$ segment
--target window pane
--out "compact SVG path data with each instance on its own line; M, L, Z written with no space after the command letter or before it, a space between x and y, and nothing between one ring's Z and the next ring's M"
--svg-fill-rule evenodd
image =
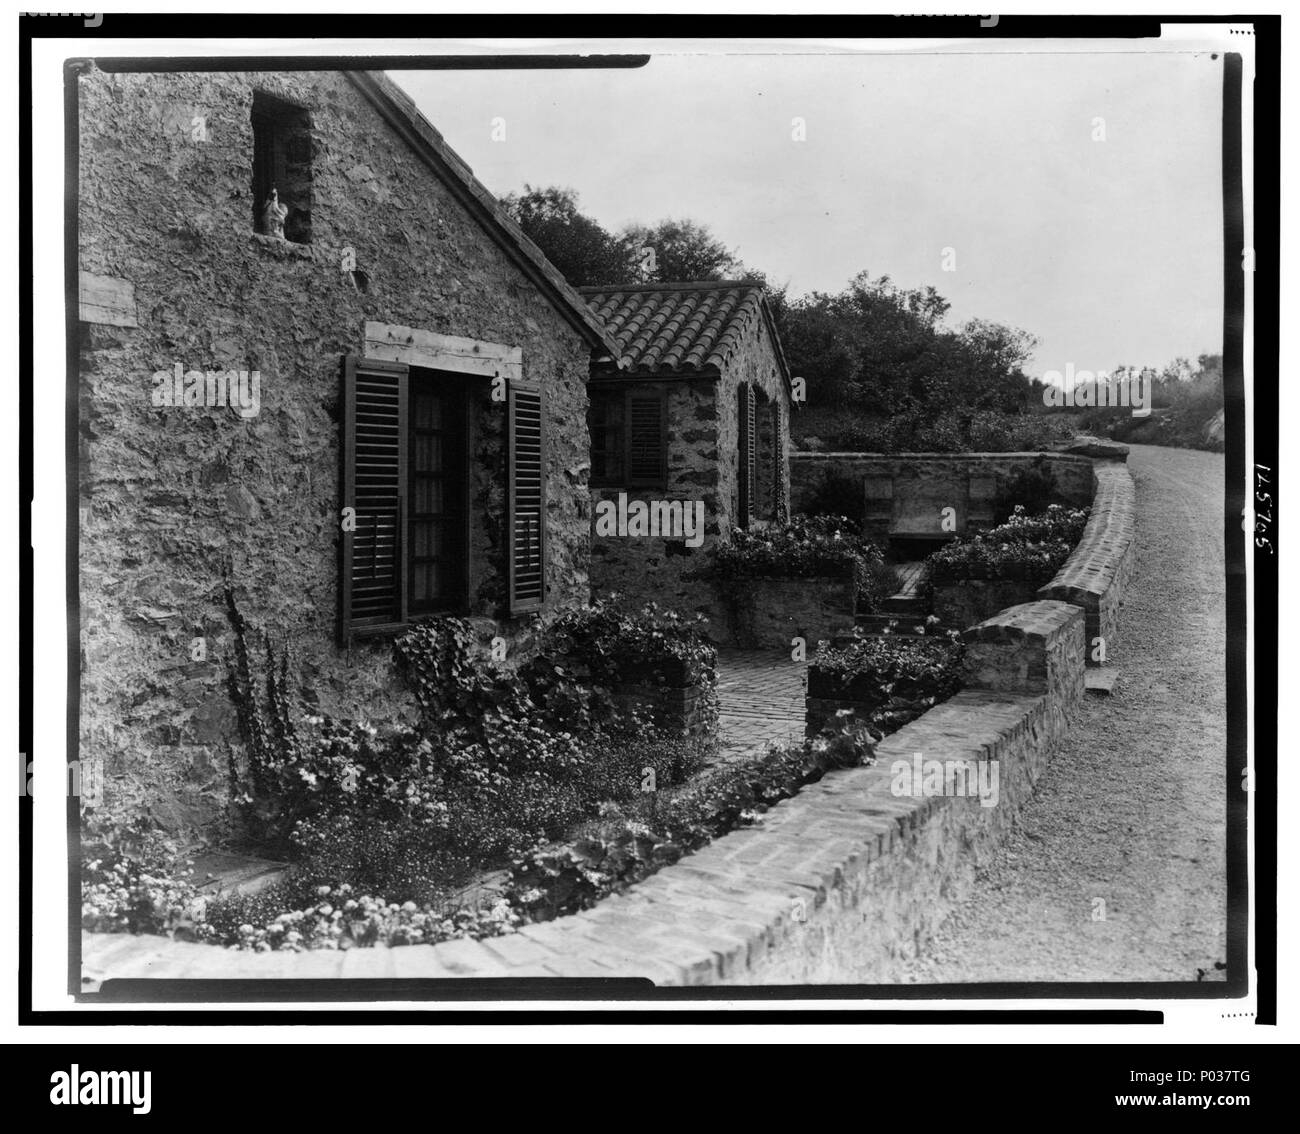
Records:
M442 398L438 395L426 392L417 394L414 399L414 424L417 429L436 429L442 427Z
M433 437L417 435L414 440L414 469L418 472L436 471L432 463L433 455Z
M433 584L433 572L431 564L416 564L414 567L412 581L413 585L414 597L417 601L430 599L434 597Z
M428 522L416 521L411 524L413 544L413 553L418 558L426 557L432 554L431 548L432 542L431 530Z

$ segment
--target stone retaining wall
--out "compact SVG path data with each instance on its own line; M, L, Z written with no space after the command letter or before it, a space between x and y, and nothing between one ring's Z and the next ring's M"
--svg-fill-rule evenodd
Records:
M709 614L711 639L718 645L746 649L789 649L793 637L803 637L811 652L819 641L833 639L836 634L853 625L855 616L856 586L852 577L820 577L739 579L699 584L710 589L713 599Z
M895 454L794 452L790 454L792 506L794 512L806 511L813 496L827 477L847 480L853 486L862 511L848 518L860 520L869 534L879 539L890 535L942 537L952 531L986 528L994 523L994 501L1014 473L1044 461L1052 470L1060 493L1071 503L1086 504L1093 496L1092 463L1088 456L1061 452L972 453L899 453ZM943 508L954 508L955 528L943 529Z
M1032 582L1012 579L963 579L932 583L931 612L939 618L944 626L963 628L972 626L1008 607L1032 600L1037 596L1037 589Z

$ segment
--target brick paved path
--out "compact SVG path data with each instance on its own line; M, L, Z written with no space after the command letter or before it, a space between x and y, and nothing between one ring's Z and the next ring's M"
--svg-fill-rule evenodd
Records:
M716 764L735 759L770 742L784 743L802 738L804 725L804 692L806 681L806 663L791 661L789 650L749 651L720 649L718 659L718 683L720 706L720 744Z

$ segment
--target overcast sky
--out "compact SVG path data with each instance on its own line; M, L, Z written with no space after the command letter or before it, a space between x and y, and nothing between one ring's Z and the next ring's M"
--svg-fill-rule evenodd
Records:
M657 56L639 70L399 72L393 75L493 193L557 184L578 190L581 208L608 228L681 216L705 223L745 261L796 293L840 290L863 269L908 287L932 285L952 303L949 326L976 315L1020 327L1042 340L1028 370L1151 365L1222 349L1221 60L1207 54L1006 54ZM505 119L505 140L492 141L493 118ZM941 270L945 248L955 251L956 272ZM795 117L806 122L806 141L792 139ZM1104 119L1105 141L1093 141L1097 118Z

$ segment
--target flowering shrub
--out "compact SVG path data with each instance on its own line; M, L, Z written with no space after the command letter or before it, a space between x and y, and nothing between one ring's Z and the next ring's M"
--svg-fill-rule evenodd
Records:
M994 502L994 516L997 524L1005 523L1015 512L1017 506L1022 506L1026 513L1034 515L1042 513L1051 505L1063 503L1053 468L1046 458L1041 455L1026 467L1017 467L1000 487Z
M1017 506L1006 523L982 533L949 543L929 557L931 583L937 583L967 579L1017 579L1039 584L1048 582L1069 556L1081 537L1087 522L1088 510L1052 505L1040 516L1030 516L1022 506Z
M710 572L715 578L740 579L761 577L849 576L868 559L882 559L879 549L861 536L857 524L841 516L797 515L785 524L732 532L731 543L718 546L713 551Z
M715 683L716 651L706 636L707 621L700 616L688 617L660 609L652 602L633 612L620 608L616 595L585 608L564 613L549 626L540 651L542 659L578 668L594 685L607 687L633 683L655 683L674 687L711 686ZM524 672L531 684L547 671L536 668Z
M616 709L607 684L634 664L655 666L665 681L669 662L677 675L701 682L716 701L713 647L701 639L697 626L653 609L620 616L605 606L565 618L543 636L537 656L515 670L490 662L465 620L448 618L417 625L395 644L399 664L422 710L419 728L387 728L304 713L290 689L288 659L265 642L265 676L255 679L245 624L230 600L237 649L227 679L248 747L246 768L231 762L232 798L258 846L294 860L298 893L279 902L301 904L301 887L349 885L387 902L437 903L451 888L594 815L602 802L626 800L637 792L648 768L662 784L678 783L699 766L703 743L666 734Z
M166 934L184 940L204 939L204 900L190 880L192 871L158 835L143 833L88 813L82 833L81 891L83 928L94 931Z
M352 886L307 886L301 877L259 893L204 897L190 880L193 871L158 834L141 832L89 815L82 833L82 927L87 931L161 934L177 939L259 950L344 949L354 947L432 943L459 937L485 937L511 932L523 918L502 899L489 910L448 908L445 904L390 901L354 890Z
M897 578L892 567L885 563L881 548L861 535L858 525L844 516L796 515L786 524L733 532L731 543L715 547L706 574L714 579L737 581L754 578L851 577L856 581L858 610L866 612L876 609L881 599L897 591Z
M877 734L845 713L819 736L788 747L775 747L727 765L703 779L675 790L647 792L625 807L610 805L603 810L603 821L577 840L533 849L513 862L507 898L532 920L547 920L589 907L608 894L632 884L732 829L754 822L762 811L819 779L829 770L873 762Z
M965 649L956 630L919 640L889 636L865 637L839 648L823 642L810 664L808 679L809 696L830 700L844 699L863 703L871 707L870 723L884 732L892 732L954 694L960 686L961 666ZM932 615L926 623L912 628L924 634L933 631L937 621Z
M503 900L486 910L464 908L453 911L418 905L413 900L398 904L355 892L351 886L344 884L337 887L320 886L315 893L316 901L304 908L288 910L259 925L249 920L229 928L221 937L222 942L243 950L300 952L305 950L431 944L454 939L499 936L513 931L523 918Z

